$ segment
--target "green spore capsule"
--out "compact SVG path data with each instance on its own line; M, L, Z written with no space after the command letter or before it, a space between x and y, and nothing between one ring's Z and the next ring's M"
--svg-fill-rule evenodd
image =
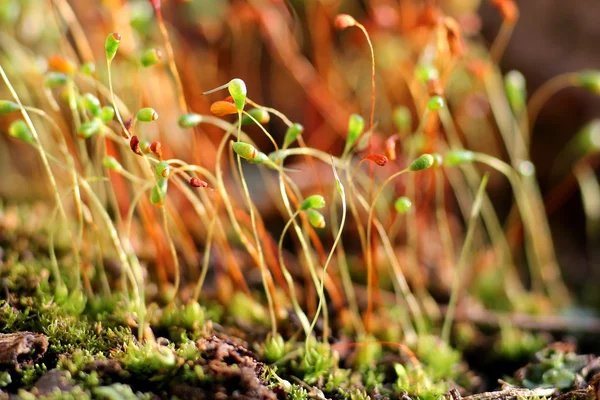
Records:
M437 111L445 107L445 103L443 98L440 96L434 96L430 98L428 102L427 107L430 111Z
M326 225L325 219L323 215L317 211L313 209L308 209L307 212L307 216L310 223L313 227L318 228L320 229L325 227Z
M123 169L122 165L113 157L111 156L108 156L104 157L102 162L104 167L108 169L113 171L118 172L122 171Z
M101 126L100 122L96 119L93 119L93 120L85 122L81 124L77 131L78 136L83 139L86 139L96 134L100 131L100 126Z
M403 197L400 197L395 201L394 206L397 212L401 214L405 214L410 211L412 207L412 203L410 199L405 196L401 196Z
M90 62L87 62L82 65L80 69L81 73L88 76L91 76L95 73L96 69L96 65Z
M416 78L422 83L426 83L430 80L439 78L439 72L434 66L430 65L419 65L415 71Z
M247 89L244 81L237 78L230 81L228 85L228 90L234 101L234 103L238 111L243 110L246 101Z
M444 158L446 166L457 166L464 163L473 162L475 155L472 151L461 149L459 150L452 150L446 153Z
M139 110L136 115L137 120L141 121L142 122L150 122L154 121L158 119L158 113L152 108L147 107Z
M51 88L59 87L60 86L64 85L68 82L68 78L66 74L57 72L51 72L45 75L45 86Z
M181 115L178 120L178 125L183 128L191 128L196 126L201 123L203 119L202 115L201 115L194 113L186 113L188 114Z
M348 128L348 133L345 148L347 152L356 142L362 133L363 133L365 124L364 119L360 115L356 114L352 114L349 119Z
M575 81L576 85L585 89L595 94L600 95L600 70L587 70L581 72L577 74Z
M258 150L253 146L247 143L243 142L235 142L232 147L235 153L246 160L252 160L258 156Z
M105 54L107 59L109 63L113 60L118 50L121 39L121 35L115 32L108 35L105 44Z
M170 175L170 168L169 164L165 161L161 161L156 165L155 170L155 171L157 178L168 178Z
M393 115L393 121L396 129L401 133L410 131L412 124L412 115L410 111L407 107L403 106L399 106L394 110Z
M100 115L101 120L105 123L109 122L109 121L113 120L113 119L115 115L115 111L113 107L108 105L102 108Z
M505 89L508 100L511 107L515 113L520 113L525 109L526 105L526 82L524 77L522 73L518 71L514 70L507 73L505 79Z
M168 184L168 180L164 178L157 179L157 184L153 188L150 196L150 200L152 204L160 208L163 204L167 194Z
M316 209L320 209L325 207L326 203L324 197L320 195L312 195L308 197L301 203L300 208L300 210Z
M430 154L424 154L419 157L413 161L409 167L409 170L414 172L430 168L434 163L435 162L434 157Z
M146 68L154 65L159 62L162 58L162 53L159 49L153 48L144 52L141 58L141 65Z
M270 120L270 114L266 110L258 108L254 108L247 111L248 114L261 124L267 124ZM247 115L242 115L242 126L245 126L255 124L255 122Z
M594 119L585 125L575 136L573 140L573 144L569 146L574 150L572 152L579 154L586 154L584 153L599 151L600 149L600 119Z
M29 144L33 144L35 140L30 130L26 123L22 120L13 121L9 127L8 132L10 136L23 141Z
M140 140L138 144L139 145L139 149L145 154L147 154L151 153L152 149L151 148L151 143L147 140Z
M18 111L20 108L18 104L14 102L7 100L0 100L0 115L10 113L16 111Z
M81 101L82 106L92 115L95 117L100 117L102 112L100 101L97 97L90 93L87 93L82 96Z
M284 137L283 148L287 148L288 147L303 133L304 129L302 125L298 123L294 123L289 127L288 128Z

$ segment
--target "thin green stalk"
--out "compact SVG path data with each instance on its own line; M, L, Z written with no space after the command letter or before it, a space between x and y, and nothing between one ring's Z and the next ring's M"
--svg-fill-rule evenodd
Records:
M297 299L293 278L286 266L283 254L283 242L285 235L296 217L300 214L302 210L297 210L289 219L283 229L278 242L278 254L280 266L289 288L292 305L296 313L305 332L307 339L310 335L310 323L306 315L301 308Z
M600 184L594 170L587 164L583 163L574 168L574 174L577 180L580 189L586 220L586 233L590 265L597 265L600 260L598 248L595 244L600 242Z
M164 233L167 239L167 242L173 261L175 276L173 295L169 300L170 305L176 300L176 294L179 290L181 277L180 264L179 259L170 230L168 222L168 215L164 206L160 206L161 210ZM152 159L144 154L142 156L154 181L154 184L159 184L151 162ZM159 193L162 198L162 195L159 189ZM163 201L166 199L160 199Z
M112 103L113 107L114 107L116 116L119 123L123 131L123 134L130 135L124 124L117 104L113 87L112 75L111 68L112 62L107 59L107 70L109 86L109 90Z
M304 253L307 263L308 268L314 284L317 289L319 288L319 281L313 261L309 246L304 234L297 223L293 215L290 202L285 187L285 182L286 174L284 173L284 169L282 165L275 165L279 174L279 186L284 206L287 211ZM275 152L280 151L274 139L258 121L248 113L244 112L249 118L253 120L271 141L275 147ZM325 325L328 325L328 309L323 310ZM323 291L319 291L320 302L324 301L324 295Z
M372 303L373 290L372 286L373 274L373 258L371 246L372 234L371 236L373 216L376 203L386 186L394 179L410 171L407 167L404 169L395 173L389 177L381 184L374 197L369 208L369 212L367 222L367 231L366 233L367 247L367 299L368 303L367 308L366 319L367 333L369 330L370 320L373 306Z
M53 135L59 144L59 149L64 158L70 170L71 179L73 183L72 187L74 198L75 207L78 223L78 240L77 248L82 241L83 229L84 224L83 219L83 211L81 195L79 187L77 183L77 172L74 160L68 149L65 139L60 128L52 118L43 110L33 107L26 106L25 109L30 112L38 115L48 122L57 135ZM81 272L78 267L78 273L75 290L79 290L81 280L80 278Z
M140 290L142 283L137 280L135 272L126 253L132 254L132 257L136 262L137 267L139 268L139 263L129 248L125 252L124 245L130 246L128 239L122 243L117 231L102 203L97 197L86 179L78 174L78 184L87 194L96 208L106 226L120 261L121 262L134 291L134 295L140 308L138 309L140 321L143 321L145 311L141 308L144 304L144 292ZM45 152L41 147L36 144L35 147L44 154L47 160L52 161L63 168L69 170L69 167L50 154ZM141 327L139 331L140 339L143 332ZM128 290L125 286L124 290Z
M333 157L331 157L331 163L333 172L336 182L338 193L342 202L342 216L339 228L333 244L323 268L319 291L320 297L316 313L310 327L311 332L317 321L322 307L325 301L323 293L324 289L324 282L328 266L334 254L337 245L341 238L341 235L345 224L347 211L346 208L346 200L344 187L340 180L337 172L335 168ZM328 343L329 328L328 327L328 321L324 319L323 339L324 343ZM308 354L309 346L309 340L310 336L308 334L305 343L306 351Z
M538 117L544 105L551 97L559 91L575 84L577 79L577 73L565 73L556 76L547 81L534 92L527 105L529 124L529 132L532 132ZM524 141L529 144L531 139L527 136Z
M56 180L51 168L47 157L36 129L27 111L24 107L19 97L7 76L2 66L0 64L0 74L11 94L13 98L20 107L22 116L23 116L27 125L30 130L37 145L38 152L45 170L48 176L53 193L55 203L59 208L60 215L66 223L67 229L70 235L75 239L71 230L68 224L68 218L60 197L60 194ZM79 258L79 252L77 246L77 240L72 241L73 251L77 268L79 272L78 277L80 279L81 262Z
M378 231L381 240L393 270L393 275L396 279L398 285L410 311L413 316L418 334L426 334L426 325L424 316L417 300L413 294L407 282L391 242L387 234L383 225L375 215L374 220L374 225ZM358 194L358 199L365 212L369 210L370 206L366 199L362 195ZM414 333L414 328L405 326L405 332L408 336Z
M509 300L516 298L525 291L516 271L511 249L492 203L488 195L484 192L483 196L481 215L492 244L500 256L499 264L507 266L505 285L505 290ZM440 111L440 118L447 134L449 143L452 149L463 149L451 115L446 108ZM467 185L474 191L480 178L478 171L471 164L465 164L461 166ZM455 194L463 208L465 207L465 202L461 201L464 191L458 188L459 180L453 179L452 175L448 172L448 179L454 189ZM467 212L465 208L464 213L466 219Z
M200 275L196 286L194 292L194 300L199 301L202 289L208 270L211 252L211 248L214 230L215 228L216 222L218 219L218 209L215 209L215 213L212 218L209 226L206 240L202 266Z
M444 251L447 261L453 265L455 261L454 246L448 222L448 216L446 211L443 172L441 169L436 169L435 173L436 177L436 216L438 228L444 249Z
M251 223L259 259L259 265L261 272L265 294L266 294L271 322L271 329L273 337L277 334L277 322L273 300L267 281L267 268L264 257L262 246L260 242L260 238L257 227L254 205L252 201L242 167L241 157L237 154L237 163L242 185L243 191L246 199L251 221ZM239 142L241 135L241 126L242 112L238 111L238 124L237 139Z
M530 267L533 290L542 290L544 283L543 274L532 226L533 223L531 210L529 206L529 201L523 190L521 182L516 172L509 165L494 157L480 153L475 153L475 160L487 165L500 172L508 179L513 189L516 202L524 222L524 225L527 241L531 246L527 245L525 247L528 263Z
M173 297L169 301L170 304L174 303L175 300L180 287L181 275L179 258L176 251L173 239L171 235L168 221L168 217L167 212L164 206L161 209L162 218L163 222L163 226L172 258L174 263L175 273L175 279L173 293Z
M542 276L553 301L557 304L563 305L570 301L569 293L561 278L551 233L547 217L543 212L544 204L535 175L532 174L523 178L523 189L528 202L531 206L531 224L529 228L534 232L532 236L534 249L529 251L536 254L543 268ZM507 100L504 95L502 81L499 73L489 74L484 81L491 108L498 125L501 134L507 146L510 158L514 168L519 169L520 163L529 158L529 153L526 143L529 138L525 131L521 132L515 122ZM561 74L547 82L533 95L528 105L530 127L534 125L538 114L542 106L551 95L562 88L576 84L577 74ZM515 140L511 147L511 140ZM516 129L518 134L513 134Z
M340 274L342 280L342 284L352 317L352 322L358 335L362 337L365 333L365 328L360 316L360 310L358 306L357 299L350 273L342 238L341 238L336 250L337 254L337 263ZM337 211L336 207L331 207L330 216L331 214L331 222L334 236L338 234L337 225L339 224L337 216Z
M474 201L473 206L469 220L466 236L457 266L454 282L449 303L443 325L441 335L443 341L450 344L450 330L455 314L461 282L468 259L471 254L471 245L473 240L475 229L477 225L476 223L480 213L483 195L489 176L487 173L483 178Z
M361 159L355 166L351 173L348 167L346 170L346 180L348 184L348 194L349 199L348 204L355 222L357 230L359 234L359 238L363 254L367 254L366 246L367 246L366 234L357 209L354 200L354 195L355 187L354 183L356 174L360 166L365 160ZM348 163L350 163L350 157L347 158ZM369 182L369 190L372 185Z
M281 168L279 171L279 183L280 191L284 205L290 216L290 220L303 250L303 251L310 274L316 289L318 290L319 286L319 281L315 266L313 257L310 251L309 245L304 233L291 212L291 206L286 192L284 179L286 176ZM318 292L320 299L325 294ZM328 311L323 314L328 316Z

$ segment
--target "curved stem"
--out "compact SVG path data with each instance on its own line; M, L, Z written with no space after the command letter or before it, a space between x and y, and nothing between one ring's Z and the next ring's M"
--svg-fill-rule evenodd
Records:
M170 71L174 78L177 88L177 95L180 108L182 109L184 113L188 113L188 108L186 103L182 81L175 62L175 58L173 49L171 41L161 13L159 12L157 16L158 23L161 34L165 43L165 47L167 54L169 66Z
M82 243L83 229L84 225L83 218L83 209L81 195L79 186L77 182L77 172L74 160L72 156L69 152L67 144L60 128L54 120L43 110L33 107L26 106L24 108L28 111L38 115L51 125L56 134L55 137L59 143L59 149L66 161L70 171L71 178L73 183L72 187L75 203L75 207L78 223L78 243ZM78 268L78 272L75 290L79 290L79 286L81 282L81 268Z
M472 207L465 239L455 274L455 277L447 311L442 328L441 337L444 342L450 344L450 328L455 314L462 275L467 262L467 259L470 254L471 246L473 240L476 224L481 208L483 198L483 194L489 177L486 173L482 180Z
M277 334L277 322L273 300L273 298L268 283L268 274L263 251L258 231L254 205L251 198L245 177L240 156L237 154L237 165L241 180L244 195L246 199L251 221L252 229L258 254L259 264L261 272L264 288L268 303L271 322L271 328L273 337ZM238 111L238 123L237 140L240 141L241 131L241 126L242 112Z
M545 103L557 92L576 83L576 73L566 73L558 75L547 81L534 92L527 105L530 132L532 132L540 112ZM529 139L524 141L529 142Z
M364 336L365 332L365 328L360 317L360 310L356 299L356 295L350 273L342 239L341 238L337 248L337 264L341 277L343 287L352 317L352 322L355 330L359 336ZM332 224L333 234L337 235L338 232L336 227L338 224L337 211L336 207L332 207L330 212ZM356 216L357 214L355 206L353 213L355 220L357 220ZM350 204L353 202L349 191L349 196ZM332 197L335 195L335 188Z
M504 20L500 28L500 30L493 42L490 51L490 57L491 61L495 64L499 63L504 53L509 42L515 27L516 21L509 22Z
M0 64L0 74L9 91L16 102L19 106L26 123L31 132L37 146L38 153L42 161L45 170L48 176L53 193L55 204L59 209L61 216L66 223L67 229L70 235L74 237L71 229L68 224L68 218L60 197L60 194L56 180L49 163L47 155L43 148L40 138L34 125L27 111L24 107L19 97L7 76L2 66ZM72 242L74 255L77 265L78 271L81 268L79 256L79 250L77 247L77 241L75 240Z
M383 245L391 264L396 280L409 309L413 316L418 334L426 334L426 325L422 310L417 300L413 294L407 282L391 242L382 224L376 216L374 216L373 224L378 231ZM366 212L370 209L369 202L360 194L356 194L359 202ZM413 333L414 331L412 327L404 326L407 335Z
M548 259L547 254L550 249L546 248L550 245L545 242L540 242L541 238L534 233L540 218L536 215L537 211L532 208L530 202L531 201L527 191L525 191L516 171L507 164L502 161L488 155L480 153L475 153L475 160L483 163L497 170L506 176L513 188L516 202L524 222L524 228L529 245L525 247L531 269L533 284L540 290L545 286L546 289L554 298L568 301L568 293L561 280L560 273L557 268L553 259Z
M202 267L201 271L196 287L194 291L194 300L199 301L200 296L203 285L207 275L210 258L213 235L216 223L218 219L218 203L215 208L215 212L211 220L208 230L203 259Z
M318 319L318 317L325 301L323 292L324 290L324 284L327 268L332 258L338 243L340 241L342 232L345 224L347 211L346 208L346 201L344 188L339 178L334 165L333 156L332 159L332 167L337 186L338 193L342 201L342 216L339 228L333 244L323 268L322 276L319 290L320 296L318 307L310 328L311 332L314 327ZM328 338L329 332L327 319L325 319L323 334L323 339L324 343L328 343ZM307 353L309 348L309 337L308 335L305 343Z
M367 309L365 319L365 324L367 333L370 333L371 323L371 318L373 305L372 303L373 289L372 285L373 277L373 264L371 244L372 237L371 236L371 230L375 205L382 192L386 185L390 183L392 180L409 171L410 169L406 168L390 176L381 184L372 201L369 210L367 222L367 232L366 236L367 242Z
M285 279L288 284L290 292L290 298L292 302L292 305L296 313L305 332L306 338L310 337L310 323L305 313L304 313L299 305L296 294L293 279L286 266L283 254L283 242L285 235L295 219L301 212L301 210L297 210L287 222L283 229L278 242L278 250L279 262Z
M119 108L117 105L114 91L113 87L111 67L112 63L107 58L107 70L109 85L109 89L112 103L114 108L117 119L122 129L122 135L126 135L126 137L129 137L129 133L125 126L120 113Z

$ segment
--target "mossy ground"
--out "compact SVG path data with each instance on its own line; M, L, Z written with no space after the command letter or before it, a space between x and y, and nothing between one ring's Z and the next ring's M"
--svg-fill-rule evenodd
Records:
M81 399L228 398L300 399L315 398L401 398L438 399L456 388L462 396L482 391L486 371L469 371L460 351L451 348L433 336L423 336L411 348L400 348L367 341L357 345L342 337L333 345L312 341L308 346L294 338L268 337L260 317L242 313L243 297L226 310L216 306L201 306L197 303L156 305L150 308L149 327L139 342L132 311L120 297L96 295L93 299L76 292L62 296L54 294L47 259L27 255L36 251L36 238L28 237L26 246L14 246L21 235L3 231L4 252L1 270L0 333L33 332L47 337L47 348L42 352L20 355L14 364L3 357L0 375L1 396L11 398ZM534 360L515 374L510 383L515 387L531 389L546 388L556 389L556 394L572 392L574 396L596 396L600 360L589 356L577 356L571 346L557 346L535 353L544 343L527 334L512 332L497 344L499 351L488 357L513 356Z

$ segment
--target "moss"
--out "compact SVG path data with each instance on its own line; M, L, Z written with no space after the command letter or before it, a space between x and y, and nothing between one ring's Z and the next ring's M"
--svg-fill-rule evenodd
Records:
M20 375L20 384L24 387L31 387L41 376L45 374L48 370L45 364L41 363L37 363L35 364L26 366L17 370L17 374Z
M172 370L176 369L177 363L177 359L175 351L170 347L151 342L140 344L134 342L130 342L125 349L115 355L115 358L120 360L127 371L134 375L138 379L155 381L168 378Z
M461 353L454 349L438 338L434 336L420 336L412 347L418 360L425 365L429 376L435 380L450 379L455 380L461 372L464 372L464 366L459 365L462 360Z
M93 389L92 393L94 394L95 398L107 400L137 400L150 399L152 395L139 392L134 393L131 387L118 383L107 386L100 386Z
M42 395L37 394L35 391L31 392L23 390L19 390L18 395L20 400L88 400L92 399L90 392L84 389L79 387L75 387L70 391L66 392L62 391L58 388L51 393Z
M164 308L155 321L153 325L160 331L166 332L168 336L171 340L178 341L182 340L183 336L194 338L198 338L201 334L205 321L205 310L198 302L191 302L184 305L179 305L171 304Z
M395 384L395 390L400 392L404 391L408 393L410 397L415 397L422 400L435 400L441 397L449 388L448 383L441 381L433 381L423 369L417 366L408 365L404 366L396 363L394 367L397 375L397 380Z
M308 392L301 386L294 384L293 383L287 391L286 389L286 394L289 400L308 400Z

